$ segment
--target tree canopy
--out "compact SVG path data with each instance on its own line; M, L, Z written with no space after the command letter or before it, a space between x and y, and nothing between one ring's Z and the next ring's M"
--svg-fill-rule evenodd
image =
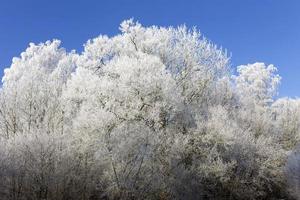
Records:
M144 27L139 23L132 20L126 20L119 25L121 33L112 37L103 35L87 41L83 52L79 54L74 51L68 52L60 46L62 42L55 40L37 44L32 44L18 57L13 59L11 66L5 70L0 96L0 199L47 199L51 200L84 199L254 199L290 199L297 198L300 181L300 159L297 146L300 139L300 99L276 98L278 85L281 79L275 66L262 63L256 63L238 66L236 75L232 74L233 69L226 51L219 48L200 34L198 30L185 27Z

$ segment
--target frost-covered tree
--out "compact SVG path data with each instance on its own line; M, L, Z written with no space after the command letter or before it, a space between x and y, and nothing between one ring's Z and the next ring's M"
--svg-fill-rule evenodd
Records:
M244 65L236 67L239 74L235 79L237 90L241 97L241 98L249 101L253 101L260 105L267 105L273 102L273 97L277 92L277 88L281 78L278 74L274 74L278 69L272 65L267 66L263 63L256 63L252 64Z
M273 114L273 118L276 123L276 129L278 132L278 138L285 149L290 150L294 149L299 143L300 137L300 100L298 99L285 98L281 98L281 99L276 100L272 106Z
M235 90L239 100L240 107L237 111L240 125L245 127L242 129L248 129L252 131L256 136L260 136L260 135L274 132L275 128L273 127L272 120L272 112L270 108L274 101L274 97L277 93L277 89L280 82L281 78L277 73L276 75L277 68L272 65L268 65L268 66L263 63L256 63L252 64L238 66L237 69L238 75L233 77Z
M298 144L299 130L299 101L288 99L274 99L280 79L274 66L256 63L238 67L237 76L231 76L230 60L225 52L206 39L195 29L190 30L184 26L167 28L154 26L146 27L132 20L126 20L119 25L121 33L112 37L102 35L86 42L83 53L68 52L60 46L60 41L54 40L36 45L32 43L19 58L14 58L10 68L6 69L0 94L0 175L2 182L0 186L0 198L5 199L199 199L274 199L291 198L287 189L284 166L289 153Z

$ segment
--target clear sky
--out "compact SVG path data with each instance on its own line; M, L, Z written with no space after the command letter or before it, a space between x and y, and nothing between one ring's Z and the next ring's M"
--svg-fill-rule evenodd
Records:
M280 90L280 96L300 97L300 0L180 0L62 0L0 0L0 75L2 76L4 68L10 65L12 58L19 55L27 46L29 42L37 43L56 38L62 40L62 46L68 50L75 49L80 53L83 49L82 45L89 39L102 34L113 35L119 32L118 28L121 21L132 17L144 25L176 26L184 23L189 27L196 26L205 36L218 45L227 49L232 54L232 66L256 62L263 62L277 66L280 74L283 78Z

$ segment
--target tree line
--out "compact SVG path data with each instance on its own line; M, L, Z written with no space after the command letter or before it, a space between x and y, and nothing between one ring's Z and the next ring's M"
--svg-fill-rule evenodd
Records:
M184 27L145 27L132 20L126 20L119 25L121 33L112 37L101 35L87 42L82 53L68 52L60 46L60 40L55 40L37 44L32 44L18 57L14 58L10 67L5 70L0 95L0 199L17 200L59 200L138 199L227 199L231 200L244 199L296 199L300 197L300 156L298 147L300 132L300 99L276 98L278 85L281 79L275 66L257 63L238 66L235 74L227 53L202 36L198 30Z

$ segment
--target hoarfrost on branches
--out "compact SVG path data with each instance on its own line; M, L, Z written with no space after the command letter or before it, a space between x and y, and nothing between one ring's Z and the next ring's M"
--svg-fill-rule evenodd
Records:
M61 46L59 39L39 44L32 44L18 57L13 59L11 66L5 70L0 96L0 178L0 199L184 199L272 199L292 198L290 190L297 190L299 182L297 169L299 164L298 151L295 150L300 138L300 104L298 99L281 98L275 99L280 79L275 66L259 63L237 66L237 75L232 77L230 60L225 51L219 48L200 34L195 28L191 30L184 26L177 27L144 27L139 23L132 20L126 20L119 25L121 33L112 37L102 35L87 42L82 53L68 52Z

